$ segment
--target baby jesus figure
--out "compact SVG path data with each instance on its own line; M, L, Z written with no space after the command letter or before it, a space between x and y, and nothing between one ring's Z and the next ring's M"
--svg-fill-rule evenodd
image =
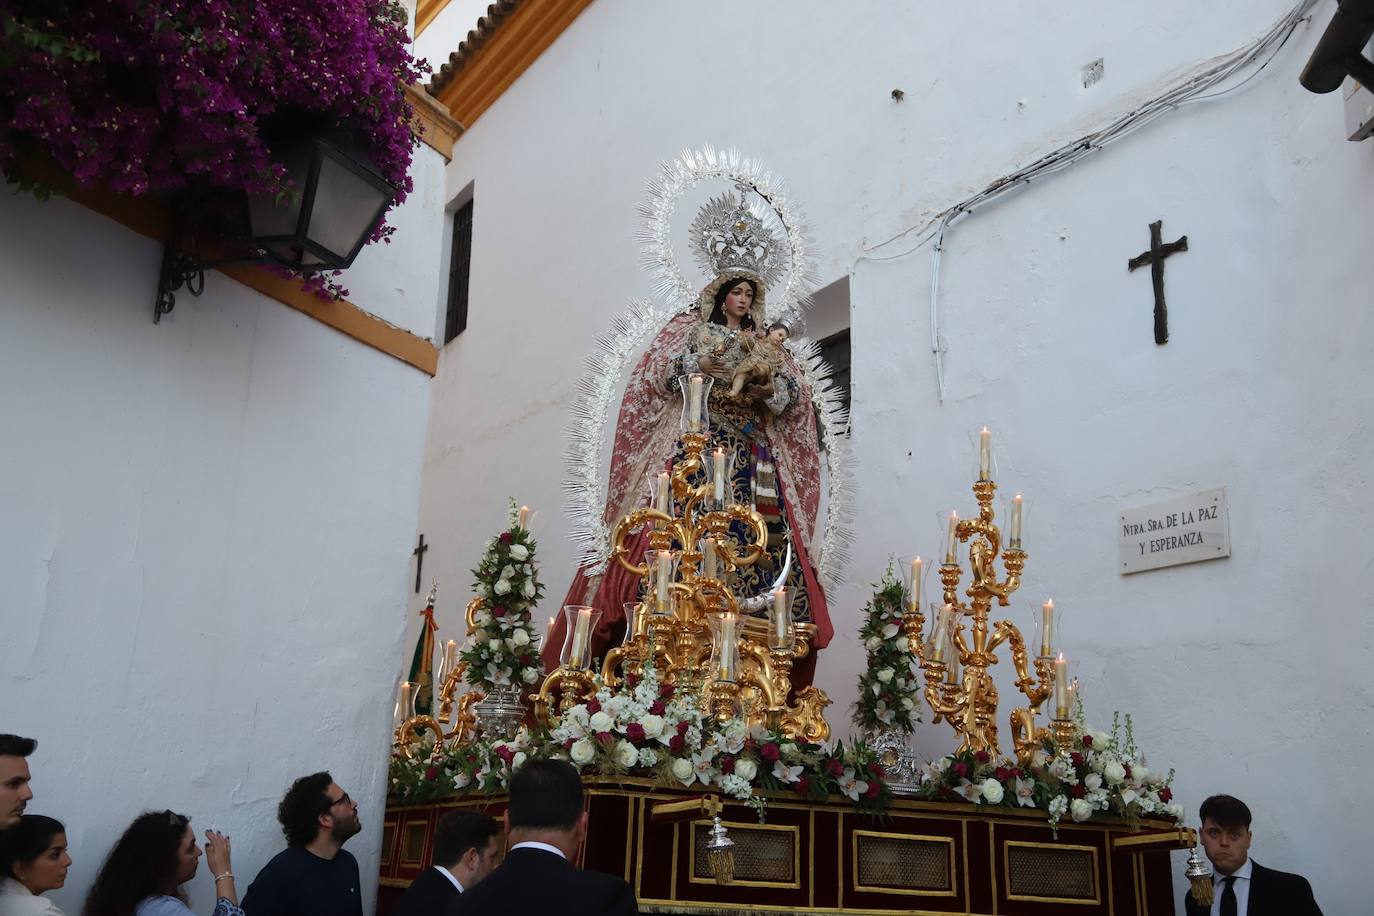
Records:
M785 324L777 322L769 326L765 335L756 336L748 335L741 338L740 347L746 354L734 370L728 396L738 399L746 384L753 382L761 386L769 386L775 373L779 371L783 362L783 346L790 332Z

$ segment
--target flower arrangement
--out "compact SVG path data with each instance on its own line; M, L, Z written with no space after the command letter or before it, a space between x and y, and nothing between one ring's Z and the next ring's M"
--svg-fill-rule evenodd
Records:
M1115 715L1111 733L1090 730L1082 724L1081 705L1076 715L1077 727L1072 745L1058 748L1051 739L1036 752L1028 768L995 759L987 751L963 752L933 760L923 767L918 797L983 805L1032 808L1045 811L1053 827L1067 814L1073 822L1084 822L1098 815L1116 816L1132 824L1147 816L1181 819L1183 807L1172 802L1173 769L1166 774L1151 771L1135 744L1130 716L1125 717L1124 740L1120 735L1120 717Z
M894 577L890 563L886 572L864 610L864 622L858 635L867 652L867 668L859 675L858 696L853 708L853 721L856 727L871 734L886 729L895 728L908 735L920 719L920 694L919 667L910 650L908 637L903 633L902 619L908 595L902 583Z
M660 680L651 667L641 677L628 679L615 690L602 685L590 700L572 707L550 732L522 730L513 741L479 742L452 750L433 764L421 749L414 759L393 762L392 795L402 801L417 802L446 794L502 791L512 771L529 757L558 757L568 759L584 773L654 778L666 785L719 789L724 795L750 803L762 815L766 800L755 791L787 792L818 800L834 794L847 796L860 811L879 812L888 806L892 796L874 751L861 741L829 747L798 741L735 719L722 723L702 714L697 704Z
M33 188L17 170L18 153L46 155L84 187L99 185L136 196L178 190L189 185L246 192L291 193L284 167L272 157L268 140L274 125L307 117L357 127L373 164L399 190L398 204L412 188L408 173L415 142L403 89L429 69L410 55L404 5L394 0L277 0L271 4L235 0L175 0L137 4L84 0L55 4L40 0L15 0L0 10L0 167L11 181ZM384 219L371 240L389 236Z
M542 596L543 589L534 560L536 544L529 531L517 523L517 510L512 502L508 529L489 540L483 559L474 571L474 590L485 603L474 615L475 627L459 656L466 664L465 680L472 686L488 694L498 688L527 687L535 684L544 672L539 650L539 638L532 624L532 610Z

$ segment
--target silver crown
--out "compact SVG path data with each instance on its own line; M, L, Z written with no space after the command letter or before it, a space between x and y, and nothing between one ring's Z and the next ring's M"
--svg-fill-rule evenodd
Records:
M710 200L701 208L691 226L692 237L696 243L696 259L702 270L713 277L736 273L749 275L760 279L766 287L773 285L779 278L780 269L777 254L779 244L777 236L765 221L766 213L761 207L751 206L730 191Z

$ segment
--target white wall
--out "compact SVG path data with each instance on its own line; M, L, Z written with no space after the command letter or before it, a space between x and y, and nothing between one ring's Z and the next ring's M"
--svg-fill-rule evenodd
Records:
M1237 793L1256 810L1256 859L1309 875L1327 912L1357 912L1362 897L1340 851L1358 847L1371 810L1353 769L1373 751L1368 680L1359 675L1374 659L1367 553L1351 528L1369 515L1370 406L1365 366L1374 339L1363 272L1374 226L1363 204L1374 181L1374 147L1344 142L1339 97L1306 94L1295 79L1335 5L1327 3L1243 93L1175 113L1072 170L960 224L948 236L941 295L950 387L943 404L936 398L927 317L929 251L887 263L860 262L852 277L855 448L860 465L858 560L832 602L840 637L821 658L819 681L835 700L830 721L844 728L862 655L852 637L859 610L888 555L937 550L936 510L971 503L969 434L985 422L997 432L1004 484L1027 493L1030 564L1015 616L1048 594L1067 610L1066 647L1081 661L1089 716L1106 725L1114 708L1132 712L1153 766L1178 766L1177 795L1191 810L1212 791ZM453 636L482 540L500 523L508 493L545 510L541 549L553 611L573 571L560 519L561 436L581 359L628 297L649 294L632 239L643 183L661 159L702 143L740 147L781 173L812 216L826 282L848 274L863 243L887 239L1101 119L1123 100L1257 36L1290 7L1284 0L1222 6L1170 1L1103 14L1086 0L1044 6L874 3L841 17L832 3L645 4L599 0L460 139L448 175L448 192L476 183L470 329L442 353L424 469L420 525L436 548L425 568L458 586L440 603L445 636ZM1231 490L1232 559L1123 578L1115 572L1116 510L1179 490L1224 485ZM1168 261L1172 342L1152 343L1150 280L1124 263L1148 245L1147 223L1162 218L1167 239L1188 233L1192 250ZM943 725L918 731L918 749L933 756L953 746ZM1106 79L1085 90L1079 67L1103 56Z
M55 816L67 823L74 865L67 887L53 896L68 913L77 913L93 875L119 832L143 809L170 807L232 835L240 893L283 842L274 811L293 778L327 767L359 802L365 831L348 846L359 857L368 909L375 893L394 680L402 660L406 587L430 384L424 374L218 274L209 274L203 297L179 296L175 310L155 326L150 320L161 246L65 200L6 195L0 206L0 468L0 693L5 711L0 729L39 738L30 811ZM392 283L434 285L438 267L425 259L395 262ZM212 884L204 867L190 887L197 912L213 908ZM356 267L347 282L366 288Z

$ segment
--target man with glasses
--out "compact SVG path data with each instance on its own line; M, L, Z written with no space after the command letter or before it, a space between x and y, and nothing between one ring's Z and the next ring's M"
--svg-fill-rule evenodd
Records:
M250 885L241 905L248 916L362 916L362 906L358 863L352 854L342 848L344 843L361 830L356 804L326 771L299 778L287 792L279 806L278 816L289 847L267 863Z
M1301 876L1265 868L1249 858L1251 812L1243 801L1228 795L1214 795L1203 801L1199 813L1202 824L1200 836L1203 847L1214 868L1213 902L1210 908L1198 904L1189 893L1185 897L1185 912L1190 916L1321 916L1309 882Z

